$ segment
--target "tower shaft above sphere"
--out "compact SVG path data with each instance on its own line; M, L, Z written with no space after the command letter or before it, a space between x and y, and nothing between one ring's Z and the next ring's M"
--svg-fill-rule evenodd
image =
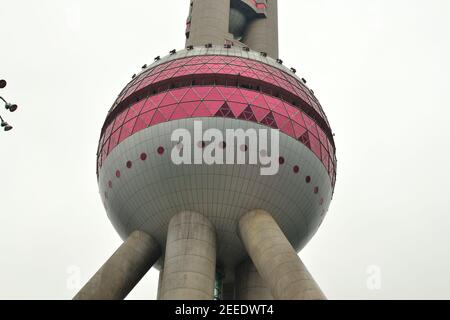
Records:
M277 0L191 0L189 16L187 20L186 37L186 42L187 46L202 46L206 44L220 45L229 44L235 46L248 47L255 51L264 52L274 59L278 58L278 7Z

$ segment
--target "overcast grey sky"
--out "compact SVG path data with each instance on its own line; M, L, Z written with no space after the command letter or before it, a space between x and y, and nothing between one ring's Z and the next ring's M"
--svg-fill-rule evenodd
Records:
M320 100L335 132L339 164L336 193L327 219L301 256L327 296L332 299L450 298L450 147L450 37L450 1L444 0L280 0L280 54L286 65L296 67L299 75L306 78ZM77 291L73 285L79 272L83 284L120 245L121 240L106 217L98 192L95 171L95 157L99 133L108 109L119 92L144 63L151 63L154 57L184 46L184 33L189 0L166 1L146 0L115 1L99 0L0 0L0 77L8 80L8 86L0 94L20 104L21 109L15 114L0 112L16 129L8 134L0 132L0 298L49 299L70 299ZM155 299L159 272L152 270L130 295L131 299ZM374 290L368 285L368 269L381 271L381 288Z

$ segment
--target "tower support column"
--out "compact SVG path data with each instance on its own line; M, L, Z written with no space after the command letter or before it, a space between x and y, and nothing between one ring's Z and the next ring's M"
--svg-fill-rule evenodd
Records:
M159 273L158 289L157 294L157 300L161 300L161 291L163 278L164 270L163 267Z
M235 276L236 274L235 288L236 300L273 300L273 297L271 293L264 280L262 279L252 261L249 259L236 268Z
M161 300L212 300L214 296L214 291L216 268L216 233L214 227L207 218L200 214L193 212L182 212L173 217L169 224L164 265L163 277L160 296Z
M276 300L321 300L325 298L321 290L307 270L304 265L276 222L270 214L262 210L254 210L242 217L239 223L239 228L240 236L259 274L270 289L273 296Z
M192 3L190 17L190 28L189 37L188 37L185 45L202 46L208 43L216 45L222 45L225 43L225 39L228 34L230 9L230 0L210 1L212 0L195 0L190 3Z
M251 48L256 51L266 52L270 56L275 59L279 58L278 35L278 0L269 0L266 11L267 17L252 20L249 24L244 37L243 42Z
M123 300L130 292L160 257L161 252L158 244L152 237L141 231L136 231L131 234L129 238L125 241L113 255L89 281L74 298L74 300Z

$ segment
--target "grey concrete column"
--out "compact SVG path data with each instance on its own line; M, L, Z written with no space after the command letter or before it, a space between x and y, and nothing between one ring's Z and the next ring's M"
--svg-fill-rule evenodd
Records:
M233 282L223 283L222 296L222 300L234 300L235 298L235 285Z
M262 210L255 210L242 217L239 223L240 236L256 268L264 281L270 289L273 297L277 300L318 300L325 299L325 297L320 289L275 221L270 214Z
M208 219L202 215L194 212L183 212L173 217L169 224L164 265L164 271L161 292L161 300L212 300L214 296L214 291L216 267L216 235L214 226L210 223Z
M163 268L162 268L159 274L158 288L157 295L157 300L161 300L161 290L162 286L163 276L164 273Z
M268 6L266 10L267 18L259 18L255 19L249 23L246 33L242 41L252 49L256 51L265 52L272 58L277 59L279 55L278 30L278 5L277 0L268 0Z
M202 46L208 43L211 43L215 45L223 45L228 34L229 26L230 0L219 0L221 1L213 0L194 0L192 9L191 20L190 35L186 42L186 45Z
M131 291L159 258L161 253L159 246L152 237L143 232L137 231L130 235L130 236L101 268L89 281L74 298L74 300L123 300Z
M236 282L235 280L236 287L235 291L236 295L236 300L273 300L273 297L269 289L264 281L259 274L252 261L250 259L239 265L236 269Z

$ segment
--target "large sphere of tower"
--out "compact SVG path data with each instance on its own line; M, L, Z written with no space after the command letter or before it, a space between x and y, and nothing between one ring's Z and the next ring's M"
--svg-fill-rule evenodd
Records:
M260 53L236 47L228 48L213 46L212 48L198 47L173 53L146 68L123 89L107 116L99 143L97 169L100 193L107 213L115 228L125 240L134 230L144 231L153 236L164 250L169 220L180 211L196 211L207 217L216 228L218 249L217 254L218 262L226 268L233 268L247 256L237 232L239 219L250 210L263 209L271 213L295 249L300 251L317 231L327 212L333 195L336 173L336 157L332 132L327 119L316 97L294 73L275 60ZM195 121L201 121L205 130L212 128L224 131L228 129L280 129L280 172L273 176L262 176L258 165L175 165L171 159L171 151L178 146L170 140L174 130L181 128L192 130ZM204 141L193 141L195 148L204 148ZM248 145L237 146L247 150ZM227 148L226 140L222 147Z

